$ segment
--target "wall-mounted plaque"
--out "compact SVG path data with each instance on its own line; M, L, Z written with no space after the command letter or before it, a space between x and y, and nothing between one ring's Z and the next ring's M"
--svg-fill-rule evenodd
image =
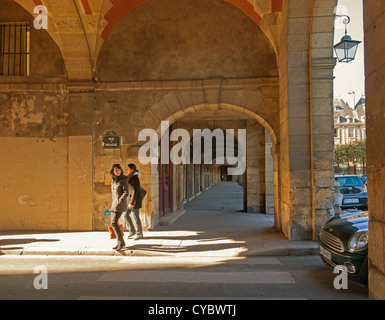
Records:
M112 131L108 131L103 137L102 141L102 145L103 149L120 149L121 145L121 138L116 132L111 130Z

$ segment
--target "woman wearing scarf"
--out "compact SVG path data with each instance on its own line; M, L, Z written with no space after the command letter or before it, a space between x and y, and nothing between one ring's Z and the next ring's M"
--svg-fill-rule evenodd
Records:
M128 239L133 237L133 240L143 239L141 220L140 221L139 210L142 206L142 201L140 193L140 183L139 176L140 174L137 169L135 164L131 163L127 165L128 193L127 201L128 205L128 211L124 212L123 216L126 222L126 225L129 231Z

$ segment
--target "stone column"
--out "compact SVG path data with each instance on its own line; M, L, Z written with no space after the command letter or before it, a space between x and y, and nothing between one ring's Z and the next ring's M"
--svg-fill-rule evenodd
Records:
M312 169L312 192L313 240L316 240L318 234L322 226L334 213L334 141L333 100L332 96L333 88L333 71L335 64L334 58L326 59L318 59L314 58L312 62L312 81L311 86L312 90L311 117L311 143L312 161L311 165Z
M383 102L385 98L385 72L384 57L385 43L382 39L385 31L385 2L364 1L365 41L366 85L366 92L367 100L366 104L367 126L367 163L368 185L368 198L370 219L369 228L369 294L369 299L385 299L385 213L384 209L385 201L385 172L384 168L385 150L385 137L383 133L383 128L385 121L385 117L383 109Z
M274 144L271 149L271 153L273 158L273 171L274 193L274 225L278 230L282 230L282 217L280 208L281 202L281 191L280 184L281 186L280 171L279 172L280 164L279 165L280 158L280 145L278 144Z
M330 216L334 215L334 142L333 97L333 72L336 62L332 51L334 35L334 30L333 26L335 17L334 14L335 2L323 0L314 0L314 8L312 25L311 58L311 97L310 114L311 142L312 194L313 240L316 240L318 234L322 226Z
M283 24L282 31L288 35L281 40L282 48L279 61L281 71L280 76L281 87L280 92L280 174L281 182L280 186L281 196L280 209L282 228L283 233L291 240L310 240L312 236L312 217L311 184L310 121L310 98L309 55L311 23L311 19L313 8L313 1L292 0L284 3L284 9L288 15L287 25Z
M247 212L261 213L265 213L265 130L260 124L252 122L254 123L247 127L247 161L246 159L247 167Z
M272 154L272 150L273 144L270 136L265 129L265 175L266 205L266 214L274 214L274 173L273 175L274 162Z
M93 118L94 96L92 83L89 87L80 87L75 84L71 84L67 86L69 94L68 99L69 121L69 141L68 160L69 164L68 187L68 199L69 207L68 230L85 230L89 231L93 229Z

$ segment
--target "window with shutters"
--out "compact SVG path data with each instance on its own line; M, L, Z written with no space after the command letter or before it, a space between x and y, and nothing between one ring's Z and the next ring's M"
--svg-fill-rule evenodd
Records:
M30 47L30 28L28 23L0 23L0 76L29 76Z

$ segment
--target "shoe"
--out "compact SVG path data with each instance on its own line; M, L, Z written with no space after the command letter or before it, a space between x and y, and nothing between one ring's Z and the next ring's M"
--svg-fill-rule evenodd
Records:
M139 236L137 235L135 236L134 236L133 240L136 240L143 239L143 236Z
M129 239L134 237L136 235L133 233L131 234L129 234L127 238Z
M118 251L123 249L125 246L125 242L123 241L118 241L117 245L114 247L113 248L113 249Z

